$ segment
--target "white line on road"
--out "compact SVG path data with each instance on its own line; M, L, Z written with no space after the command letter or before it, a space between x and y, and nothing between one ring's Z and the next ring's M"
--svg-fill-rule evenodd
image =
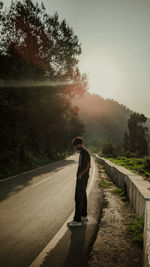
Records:
M66 159L62 159L64 160L59 160L52 163L50 163L41 167L30 170L16 175L6 178L4 178L0 179L0 183L8 181L12 179L17 178L26 174L31 173L33 172L34 174L34 172L45 168L51 166L55 165L55 164L65 160L68 160ZM71 157L70 155L69 157Z
M41 167L31 170L18 174L17 175L6 178L4 178L0 180L0 183L8 181L12 179L17 178L26 174L34 172L45 168L49 166L53 165L59 161L52 163L51 163L47 165L45 165Z
M57 244L61 239L64 235L68 229L67 224L72 218L74 214L74 210L73 212L68 218L56 234L52 239L41 252L38 256L32 263L29 267L37 267L41 266L41 265L44 261L44 260L49 252L53 249L54 249ZM93 168L92 173L90 181L88 185L87 192L87 196L88 196L92 188L95 176L95 164L92 158L93 164L92 163Z
M33 188L48 180L53 177L50 176L46 178L40 182L31 186Z

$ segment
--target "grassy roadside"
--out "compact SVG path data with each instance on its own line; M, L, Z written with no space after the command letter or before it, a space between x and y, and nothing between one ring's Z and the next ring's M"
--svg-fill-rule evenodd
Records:
M117 187L107 175L103 166L102 166L97 162L98 169L101 177L99 182L99 186L100 186L102 190L110 190L108 191L115 195L118 195L122 201L127 203L127 206L129 206L128 198L126 194L126 191L124 187L121 188ZM142 247L143 245L143 236L144 226L144 222L142 217L136 216L133 212L132 216L132 220L130 220L127 224L127 233L130 234L131 237L133 241Z
M135 215L135 218L128 224L127 231L131 236L133 241L139 244L139 245L143 245L143 239L144 225L144 221L142 217L138 216ZM128 198L125 194L124 188L119 188L117 187L116 189L112 190L112 193L115 194L119 195L123 201L124 200L127 201L128 199Z
M108 159L116 164L124 167L135 173L139 174L145 177L149 180L150 178L150 157L140 158L129 158L123 157L120 157L116 158L108 158Z

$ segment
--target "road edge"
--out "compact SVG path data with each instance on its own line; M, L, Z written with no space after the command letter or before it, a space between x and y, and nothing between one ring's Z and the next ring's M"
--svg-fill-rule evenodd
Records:
M30 267L37 267L41 266L41 265L44 261L44 260L49 252L53 249L55 248L58 243L62 238L68 229L67 224L72 218L74 214L74 209L73 212L71 214L64 223L59 230L55 235L49 242L46 246L41 252L29 266ZM93 157L92 158L92 172L87 188L87 197L91 191L94 183L95 178L95 174L96 170L95 163Z

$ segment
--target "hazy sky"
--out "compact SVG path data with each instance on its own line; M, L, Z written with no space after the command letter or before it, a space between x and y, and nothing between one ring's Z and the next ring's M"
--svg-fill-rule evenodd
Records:
M47 10L47 13L53 14L56 10L61 18L65 18L68 24L73 28L75 33L79 38L82 45L82 54L79 58L79 65L81 73L87 73L89 81L89 90L106 98L112 98L122 104L137 112L141 112L150 117L150 43L150 0L43 0ZM9 4L11 0L4 0L3 3ZM39 1L34 0L33 2L41 3L41 0Z

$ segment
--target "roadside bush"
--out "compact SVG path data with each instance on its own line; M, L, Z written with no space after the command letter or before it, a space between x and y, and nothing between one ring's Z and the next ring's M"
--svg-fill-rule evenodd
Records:
M130 158L137 158L138 157L137 153L128 151L125 151L124 154L125 157Z
M150 171L150 155L149 157L145 157L144 160L144 166L146 170Z
M133 241L140 243L144 242L143 241L143 236L144 222L142 217L137 217L134 221L129 224L128 228L128 232L132 235Z
M105 143L103 148L102 151L103 155L107 157L115 156L114 155L114 147L112 143L110 142L106 142L108 143Z
M115 145L111 143L113 142L107 142L103 145L103 149L101 151L102 156L101 154L100 156L112 157L115 158L123 156L126 156L126 152L125 152L121 143L119 145ZM131 157L132 156L130 151L128 154L128 157Z
M128 169L133 172L137 173L145 177L150 178L150 157L142 158L133 158L135 157L130 158L124 157L120 157L116 158L110 157L109 160L110 160L118 165L122 166Z

